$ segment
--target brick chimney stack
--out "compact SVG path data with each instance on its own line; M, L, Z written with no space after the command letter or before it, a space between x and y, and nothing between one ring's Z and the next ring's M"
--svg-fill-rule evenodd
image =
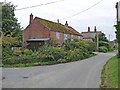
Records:
M94 32L97 32L97 29L95 25L94 30Z
M66 20L65 26L68 26L68 22Z
M29 25L30 24L31 24L33 20L33 14L31 12L30 17Z
M88 32L90 32L90 27L88 27Z
M57 23L59 23L59 19L57 19Z

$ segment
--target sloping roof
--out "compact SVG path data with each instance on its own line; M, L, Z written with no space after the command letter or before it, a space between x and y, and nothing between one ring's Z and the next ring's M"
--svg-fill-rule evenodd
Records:
M53 22L48 20L36 17L34 18L38 20L42 23L42 24L48 28L50 29L48 30L55 31L69 34L80 35L81 37L81 34L74 29L72 27L63 25L60 23Z
M83 38L86 39L90 39L95 38L96 34L97 33L82 33Z
M80 33L70 26L65 26L65 28L67 28L71 34L74 34L82 36Z

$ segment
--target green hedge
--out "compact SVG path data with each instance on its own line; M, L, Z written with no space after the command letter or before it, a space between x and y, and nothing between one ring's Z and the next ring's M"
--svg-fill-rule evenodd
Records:
M89 50L89 44L87 42L83 41L73 41L75 42L70 42L69 46L70 48L68 49L67 45L66 47L67 43L64 47L44 47L39 50L40 51L34 52L30 50L26 49L23 51L22 52L19 56L17 54L13 53L13 55L9 55L9 56L4 58L3 61L3 66L10 65L23 64L27 65L28 64L35 65L33 64L37 65L34 63L37 63L41 65L41 63L43 64L48 63L46 64L59 63L63 63L68 62L81 60L89 57L95 55L90 51ZM67 50L66 48L67 46Z
M104 52L104 53L108 52L108 48L104 46L100 46L102 47L99 47L99 52Z

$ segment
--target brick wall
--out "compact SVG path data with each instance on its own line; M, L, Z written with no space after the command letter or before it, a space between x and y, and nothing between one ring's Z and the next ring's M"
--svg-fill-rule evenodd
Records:
M78 36L76 35L74 35L74 39L78 39Z
M26 43L27 45L26 41L29 39L42 38L50 38L50 32L48 28L47 28L38 21L35 19L34 20L29 26L28 24L28 26L23 32L23 47L26 47Z
M50 36L53 42L53 44L60 44L64 42L64 33L59 32L60 36L60 39L57 39L56 36L56 32L55 31L51 31L50 34Z

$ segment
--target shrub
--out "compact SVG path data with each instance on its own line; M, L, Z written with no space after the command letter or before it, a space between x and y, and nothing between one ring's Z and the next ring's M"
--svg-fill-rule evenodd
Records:
M13 53L13 55L18 56L22 55L22 50L15 50Z
M99 48L99 52L104 52L104 53L108 52L108 49L104 46L100 47Z
M65 57L66 60L69 61L75 61L80 60L86 58L84 56L84 52L80 49L76 49L68 51L67 50L67 55Z
M86 42L90 45L87 47L90 52L96 51L96 43L92 41L88 41Z
M33 52L32 50L28 50L28 49L23 50L23 53L19 56L16 56L15 54L13 55L7 55L9 56L5 58L4 57L3 64L7 65L6 64L8 65L21 64L27 65L25 64L30 64L39 63L37 64L44 63L48 64L57 63L63 63L73 61L81 60L89 57L93 55L91 51L90 50L91 44L85 41L77 40L75 41L70 41L72 42L68 41L65 45L65 47L44 47L40 48L37 52ZM17 51L17 54L19 55L20 51Z
M32 55L33 51L28 49L26 49L23 51L24 55Z
M100 41L99 44L100 47L104 46L105 47L109 50L107 51L111 51L112 50L108 42L102 41Z
M3 47L2 50L2 58L5 59L9 58L9 57L13 56L13 52L10 48L6 47Z
M47 60L48 61L56 61L61 58L65 56L65 52L63 48L53 47L51 47L47 49L40 53L44 55L44 57L42 57L46 60L45 61Z

